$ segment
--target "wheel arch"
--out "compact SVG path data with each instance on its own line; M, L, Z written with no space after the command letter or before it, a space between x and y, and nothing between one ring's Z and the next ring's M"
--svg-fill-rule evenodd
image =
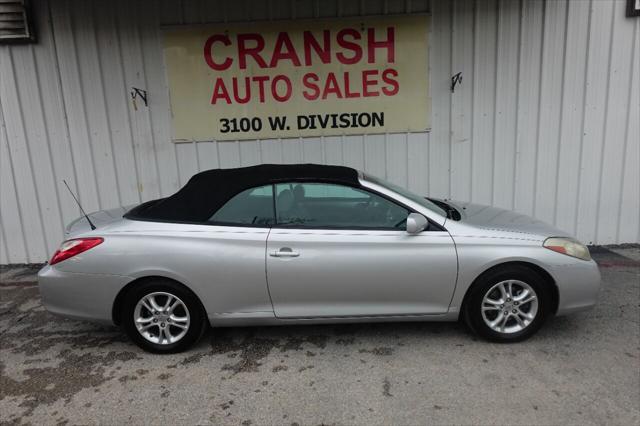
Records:
M124 302L129 292L140 284L151 281L158 280L170 281L182 287L186 290L193 294L193 295L198 301L203 312L208 317L206 308L204 306L201 299L196 292L193 291L190 287L175 279L170 277L159 275L149 275L136 278L128 283L119 291L114 300L112 308L112 320L115 325L121 325L121 313Z
M528 268L539 274L549 285L551 297L551 307L550 312L554 314L556 313L559 305L559 292L556 281L554 279L551 274L542 267L534 263L525 261L508 261L493 265L485 270L476 277L466 291L460 308L461 315L464 315L468 298L472 291L478 284L484 276L498 269L510 266L520 266Z

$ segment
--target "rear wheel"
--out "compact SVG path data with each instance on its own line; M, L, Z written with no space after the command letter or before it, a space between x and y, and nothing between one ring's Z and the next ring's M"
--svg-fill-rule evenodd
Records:
M535 271L524 266L516 265L510 265L490 272L480 278L471 290L465 303L464 316L467 323L474 331L483 337L493 341L506 343L520 341L528 338L540 328L548 315L551 304L548 283Z
M136 287L128 293L123 307L122 318L123 326L132 340L142 348L150 352L159 353L173 353L185 350L199 339L205 328L206 316L198 299L193 293L181 285L170 280L157 279L145 282Z

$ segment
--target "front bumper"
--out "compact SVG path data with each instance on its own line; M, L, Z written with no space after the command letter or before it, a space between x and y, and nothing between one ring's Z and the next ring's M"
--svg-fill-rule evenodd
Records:
M584 261L575 259L568 264L553 266L550 272L557 284L559 295L559 299L557 315L562 315L585 310L591 308L596 304L601 285L601 276L596 262L592 260L588 261Z
M61 271L49 265L45 265L38 273L38 282L43 304L48 311L54 314L70 318L86 320L109 324L113 324L112 313L113 304L118 293L132 278L118 275L94 274L78 273Z

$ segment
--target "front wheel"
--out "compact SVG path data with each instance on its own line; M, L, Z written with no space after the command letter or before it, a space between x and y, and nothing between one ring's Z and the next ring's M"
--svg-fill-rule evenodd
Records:
M513 265L492 271L480 278L478 283L473 287L465 303L464 316L466 322L476 333L489 340L506 343L520 341L528 338L536 332L542 325L549 313L550 301L548 283L535 271L521 265Z
M185 350L199 339L205 328L205 315L198 299L193 293L184 287L172 281L159 279L143 283L129 292L125 301L122 317L125 330L132 340L146 351L157 353L173 353Z

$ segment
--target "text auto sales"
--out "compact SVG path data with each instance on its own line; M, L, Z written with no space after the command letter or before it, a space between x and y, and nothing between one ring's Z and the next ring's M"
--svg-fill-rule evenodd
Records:
M213 34L204 43L204 60L213 71L225 71L236 65L239 70L246 70L250 60L257 69L274 69L282 62L288 62L294 67L311 67L318 64L339 64L343 65L376 64L377 55L384 55L387 64L395 63L395 27L387 27L385 36L376 38L375 28L369 28L362 33L354 28L345 28L333 34L328 29L317 35L305 30L302 37L302 51L297 51L287 32L279 32L272 50L266 51L264 37L256 33L240 33L232 38L226 34ZM312 71L302 74L299 82L292 82L290 76L283 74L233 77L229 80L218 76L213 84L211 104L245 104L253 101L263 103L267 101L286 102L293 97L294 87L300 87L302 97L308 101L394 96L399 92L398 71L392 67L381 69L373 68L358 71L360 79L353 78L351 71L328 72L324 78ZM315 115L300 115L297 119L297 129L384 126L384 113L354 113ZM258 131L262 129L262 121L258 117L221 119L221 132ZM290 124L286 124L286 117L269 117L270 130L289 130ZM216 53L216 46L233 46L238 55L234 58Z

